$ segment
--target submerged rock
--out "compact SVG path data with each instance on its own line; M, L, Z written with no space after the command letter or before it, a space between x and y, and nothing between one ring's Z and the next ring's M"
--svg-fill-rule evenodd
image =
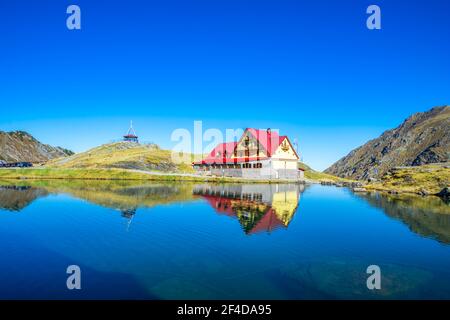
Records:
M427 271L409 265L389 264L384 263L379 265L382 274L380 290L369 290L367 286L367 280L368 276L367 269L371 262L352 258L339 258L328 257L328 259L310 261L306 261L281 267L280 273L290 281L291 285L300 288L312 288L321 294L320 298L337 299L396 299L415 298L420 295L420 292L431 285L432 278L432 274Z
M444 201L448 202L450 199L450 188L448 187L444 187L446 188L443 188L440 192L436 194L437 196L442 198Z
M420 189L418 192L418 194L422 196L426 196L430 194L427 190L423 189Z

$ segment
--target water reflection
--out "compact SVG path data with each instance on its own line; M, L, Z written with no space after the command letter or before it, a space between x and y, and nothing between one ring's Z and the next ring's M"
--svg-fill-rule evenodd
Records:
M449 297L450 280L448 246L423 238L428 237L446 244L450 242L449 207L436 197L389 196L377 194L356 195L345 189L325 186L309 186L305 192L303 185L287 184L215 184L130 182L122 181L62 181L12 181L0 182L0 246L6 258L0 264L0 298L98 298L211 299L308 299L323 298L336 299L445 298ZM65 288L65 271L69 264L81 265L86 282L93 285L76 297ZM366 290L366 267L376 263L383 271L382 290L375 292ZM246 236L259 232L274 232L269 236ZM31 264L36 272L26 272ZM11 210L24 212L20 214L10 214ZM409 230L393 219L409 226Z
M270 184L228 185L196 185L193 191L194 195L199 196L207 200L217 213L227 215L238 219L242 228L246 234L252 234L265 231L269 233L280 227L286 228L293 217L298 207L300 194L304 189L303 185L292 184L274 185Z
M366 194L358 194L373 206L382 209L386 215L393 218L401 221L408 226L410 230L422 236L429 237L437 240L442 243L450 244L450 205L446 203L437 197L423 197L412 195L382 195L378 193L368 193Z
M50 194L67 194L75 198L81 199L100 206L116 210L120 212L121 216L127 220L127 229L128 229L134 216L139 208L148 208L160 205L178 202L183 202L193 200L192 193L192 186L188 184L179 185L171 183L165 183L161 184L157 183L148 184L130 181L98 181L58 180L56 181L37 181L21 182L22 185L12 185L11 182L5 181L0 183L0 209L4 209L12 211L20 211L40 197L44 197Z
M40 197L46 196L49 193L45 190L40 188L34 188L30 186L13 186L9 185L1 186L0 184L0 209L11 211L20 211L22 210L35 200Z
M164 205L204 199L219 214L223 214L237 219L245 233L249 235L260 232L271 232L280 228L287 228L298 208L301 195L305 186L294 184L221 184L165 183L146 183L126 181L61 181L24 181L17 185L13 182L0 182L0 209L17 212L24 209L34 201L50 194L68 194L73 197L87 201L94 204L119 211L120 215L127 220L128 227L140 208L149 208L159 205ZM377 193L357 194L373 206L382 209L386 215L401 221L405 224L414 232L422 236L432 238L446 244L450 244L450 206L437 197L425 197L402 195L382 195Z

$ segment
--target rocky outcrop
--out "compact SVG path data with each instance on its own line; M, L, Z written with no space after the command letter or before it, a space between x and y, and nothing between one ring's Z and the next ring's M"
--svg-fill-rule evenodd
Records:
M40 142L28 133L21 131L6 132L0 131L0 161L5 162L33 162L31 163L45 162L52 159L66 156L74 154L69 150L59 147L54 147Z
M450 202L450 189L449 187L445 187L438 193L435 195L443 199L446 203Z
M386 131L379 137L368 142L362 146L354 150L325 170L326 173L335 175L344 178L349 178L361 180L377 180L392 168L403 166L416 166L433 163L446 162L450 160L450 106L443 106L434 108L426 112L414 114L407 119L398 127L394 129Z

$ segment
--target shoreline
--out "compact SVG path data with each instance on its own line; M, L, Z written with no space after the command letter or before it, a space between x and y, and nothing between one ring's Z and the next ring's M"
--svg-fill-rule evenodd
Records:
M296 183L303 184L314 182L303 180L273 179L269 180L265 179L250 179L229 177L206 176L191 174L193 173L156 172L128 169L111 168L111 169L102 168L94 169L71 169L49 168L43 167L41 168L10 168L0 169L0 180L70 180L103 181L175 181L225 183L252 183L259 184Z
M250 179L231 177L205 176L191 173L164 172L146 171L134 169L108 168L66 168L39 167L37 168L0 168L0 180L19 181L53 180L96 181L144 181L186 182L209 183L237 183L260 184L313 184L330 185L338 187L347 187L354 193L364 193L377 192L389 195L403 194L408 195L414 195L424 197L432 196L442 198L437 192L432 192L426 191L420 186L413 188L392 188L392 186L384 186L379 184L368 184L361 181L356 181L343 179L334 181L326 179L318 180L305 178L304 180L270 179Z

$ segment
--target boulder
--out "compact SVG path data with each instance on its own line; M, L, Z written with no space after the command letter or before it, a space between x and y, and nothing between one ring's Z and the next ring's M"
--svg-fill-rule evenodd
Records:
M450 200L450 188L448 187L444 187L446 188L443 188L440 192L435 195L439 197L440 197L445 200L447 201Z

